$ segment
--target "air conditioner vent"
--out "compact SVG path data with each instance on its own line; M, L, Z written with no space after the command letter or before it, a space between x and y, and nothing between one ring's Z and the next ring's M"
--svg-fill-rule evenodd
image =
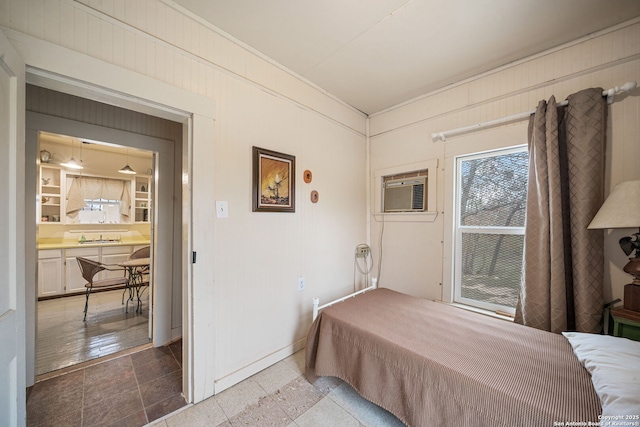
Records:
M424 184L417 184L412 187L413 193L412 210L424 210L424 188L425 188Z
M427 176L414 176L414 177L395 179L389 179L384 181L383 192L383 202L384 212L420 212L426 210L426 196L425 192L427 180Z

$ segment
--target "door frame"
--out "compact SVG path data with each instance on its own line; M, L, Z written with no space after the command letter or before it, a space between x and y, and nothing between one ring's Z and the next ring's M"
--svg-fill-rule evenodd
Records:
M0 31L0 77L1 81L0 132L0 194L3 201L0 211L3 222L0 226L0 243L2 255L0 261L0 336L2 340L0 347L0 424L15 427L23 425L26 421L26 368L25 363L26 340L25 336L26 324L25 293L25 270L24 266L25 244L23 237L25 230L25 210L26 202L24 192L25 186L23 165L25 160L24 137L25 103L25 64L8 38Z
M27 200L35 200L36 192L35 177L37 173L36 161L39 144L38 138L41 131L73 137L83 140L90 140L146 150L154 153L154 172L157 176L153 183L154 198L152 220L150 224L153 261L152 266L152 276L157 278L153 283L159 285L150 290L150 310L149 319L155 319L156 326L153 330L152 340L155 346L162 346L172 340L172 307L174 252L180 242L174 242L174 228L180 225L174 217L173 203L176 180L175 157L175 142L166 139L142 135L127 131L34 112L26 112L26 130L25 143L27 152L25 170L27 185L25 192ZM27 205L27 233L30 237L36 234L37 223L34 208ZM29 306L26 314L28 319L35 319L34 326L37 334L37 309L32 313L33 308ZM31 287L27 287L27 300L37 299L37 292ZM35 265L26 265L29 270L36 269ZM159 189L158 182L164 183ZM34 259L26 256L26 260Z
M27 113L27 134L34 134L37 139L37 132L42 131L98 140L110 143L117 143L112 134L125 134L129 132L37 113ZM109 97L110 91L104 88L96 88L86 83L79 82L40 70L33 70L27 65L26 82L50 89L104 103ZM190 169L185 170L184 166L190 164L189 157L191 140L184 140L184 134L191 135L189 128L192 122L190 114L176 110L172 111L170 107L154 109L149 107L150 101L145 102L132 96L118 93L113 95L117 97L117 106L125 100L129 109L149 115L164 118L182 123L183 130L182 153L173 153L182 155L182 174L191 175ZM35 381L35 349L37 325L36 310L37 293L35 287L27 283L26 290L26 300L35 302L27 305L27 385L32 385ZM190 333L188 319L192 319L192 313L184 311L187 305L183 300L182 309L183 363L183 392L188 402L193 402L193 367L189 355L192 350L184 344L190 341L188 337ZM192 281L187 260L191 251L190 227L182 237L182 267L183 299L187 296ZM166 327L154 327L153 345L163 345L171 339L171 306L155 302L154 308L165 306L159 310L168 310L168 336ZM140 135L133 134L132 138L118 143L157 152L150 143L152 139L160 141L160 138L145 137L147 141L141 144L131 142ZM182 213L184 224L185 218L190 218L191 196L187 187L183 185L183 196L189 203L183 203ZM26 240L27 253L36 253L35 225L27 234L33 235L33 239ZM26 277L36 278L36 263L26 263ZM172 158L171 164L164 167L171 169L171 175L175 174L175 163ZM28 151L38 144L28 144L24 141ZM157 232L153 229L151 239L157 239ZM170 149L175 149L172 142ZM157 240L152 243L157 247ZM155 203L156 210L160 204ZM167 140L164 145L170 145ZM172 229L176 224L172 222Z
M215 175L214 171L216 132L216 102L201 91L184 89L178 84L166 83L156 79L5 27L0 28L27 66L27 83L183 123L182 182L182 202L183 222L180 234L182 238L183 286L183 391L188 402L197 403L213 395L215 391L216 365L216 344L214 328L216 314L213 287L215 283L215 252L214 225L210 215L215 209ZM33 354L27 360L27 367L32 372L27 377L27 385L33 381ZM192 256L197 248L197 261Z

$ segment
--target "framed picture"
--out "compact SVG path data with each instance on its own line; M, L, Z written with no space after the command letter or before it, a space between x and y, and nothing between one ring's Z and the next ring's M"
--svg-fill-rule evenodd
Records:
M295 156L280 153L257 147L253 147L253 212L295 212Z

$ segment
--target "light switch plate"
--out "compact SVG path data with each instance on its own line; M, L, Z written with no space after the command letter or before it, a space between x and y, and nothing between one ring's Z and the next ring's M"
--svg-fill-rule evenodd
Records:
M216 217L219 218L228 218L228 202L226 201L216 201Z

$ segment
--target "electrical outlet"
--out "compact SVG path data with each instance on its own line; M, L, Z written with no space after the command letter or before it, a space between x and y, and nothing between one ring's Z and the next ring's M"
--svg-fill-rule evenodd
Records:
M370 251L370 248L367 246L358 246L356 250L356 257L360 258L364 258L368 256Z
M305 279L301 277L302 278L298 278L298 291L300 292L304 291L305 287Z

